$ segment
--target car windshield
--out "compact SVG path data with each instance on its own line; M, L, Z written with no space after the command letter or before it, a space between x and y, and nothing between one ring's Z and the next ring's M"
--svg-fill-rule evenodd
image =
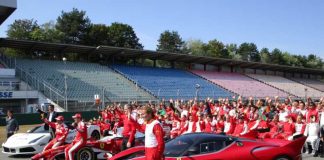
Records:
M45 129L43 125L41 126L37 126L32 129L29 131L27 132L30 133L47 133L50 131L46 130Z
M177 157L181 156L181 154L189 148L194 142L192 138L189 137L191 136L180 136L166 143L165 148L164 155L170 157Z

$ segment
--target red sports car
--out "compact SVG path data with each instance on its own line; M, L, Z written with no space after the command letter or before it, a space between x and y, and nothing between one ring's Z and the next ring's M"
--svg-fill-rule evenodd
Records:
M306 139L304 136L297 138L293 141L274 139L263 139L265 140L239 138L216 134L204 133L194 133L190 134L185 134L167 142L164 151L165 160L297 160L301 159L301 149ZM126 159L145 160L144 153L144 146L139 146L124 151L117 154L108 160L122 160Z
M123 138L122 137L108 136L98 140L88 140L86 146L81 148L75 155L74 159L79 160L91 160L102 159L106 159L107 155L111 155L107 157L110 157L119 152L121 147ZM35 160L43 159L50 160L56 160L60 159L64 160L64 149L69 145L64 145L58 147L54 149L51 149L41 153L35 155L30 159ZM135 141L135 146L145 145L144 144L144 138L141 134L137 134L140 136L136 136Z

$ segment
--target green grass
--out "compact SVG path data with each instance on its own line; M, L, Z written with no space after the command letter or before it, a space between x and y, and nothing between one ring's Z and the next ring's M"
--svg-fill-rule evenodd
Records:
M1 126L0 129L0 146L5 140L6 142L6 136L7 138L6 132L6 128L5 126ZM36 125L21 125L20 124L18 133L26 133L27 131L28 130L34 127L34 126L38 126Z

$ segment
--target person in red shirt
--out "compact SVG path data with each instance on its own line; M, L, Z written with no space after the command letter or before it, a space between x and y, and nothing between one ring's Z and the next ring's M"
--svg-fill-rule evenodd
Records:
M238 122L235 127L234 131L231 135L239 137L237 136L241 136L245 134L246 132L247 134L248 127L246 123L244 122L244 118L242 115L240 118L239 116Z
M170 132L171 136L171 140L172 139L178 136L178 135L180 128L180 122L176 116L177 115L173 115L172 117L171 115L172 127L172 128Z
M279 134L279 115L277 115L279 114L275 115L271 122L268 125L270 129L270 131L269 132L261 133L259 134L259 138L273 138Z
M205 130L205 126L204 115L201 113L198 118L198 121L196 123L196 127L195 132L203 132Z
M119 117L123 124L124 128L122 133L123 137L123 143L122 141L121 151L122 151L126 149L134 146L135 144L135 136L136 130L134 121L135 121L131 116L132 111L132 107L130 105L126 104L124 107L124 113L123 113L117 109L115 109L115 112Z
M82 120L81 114L78 113L71 117L74 119L75 122L71 124L76 130L77 132L75 137L71 144L68 145L65 149L65 159L68 160L73 160L75 159L74 154L81 148L86 145L87 137L87 127L86 125Z
M306 126L307 125L303 122L303 118L304 118L302 114L299 114L297 117L297 119L295 125L295 134L294 132L293 136L300 135L304 134Z
M290 114L287 116L285 117L289 120L288 121L283 123L283 125L281 133L280 133L274 138L281 139L287 139L288 141L288 137L292 136L293 134L294 132L295 134L295 116L291 114Z
M310 117L312 116L316 116L315 117L317 121L315 122L319 122L319 113L317 109L316 110L316 106L314 102L308 102L309 106L308 110L306 114L306 122L308 123L312 122L311 121Z
M178 135L180 135L186 131L189 121L188 121L186 116L185 115L181 118L180 125L180 129L178 133Z
M145 159L148 160L160 160L164 159L163 153L164 151L165 145L164 138L163 140L164 135L163 130L160 123L156 120L154 118L154 112L151 108L146 106L143 110L142 117L143 117L145 121L144 125L141 125L136 122L135 121L136 129L137 129L141 132L145 133Z
M213 126L212 124L212 120L211 116L207 115L206 116L205 123L205 127L204 132L210 133L214 130L212 130Z
M63 144L64 144L66 138L68 134L69 130L65 124L62 122L64 122L64 118L63 116L59 116L56 118L56 122L51 122L44 118L44 114L42 114L42 120L52 128L56 130L55 135L54 139L53 139L44 147L43 151L45 151L49 149L55 148Z

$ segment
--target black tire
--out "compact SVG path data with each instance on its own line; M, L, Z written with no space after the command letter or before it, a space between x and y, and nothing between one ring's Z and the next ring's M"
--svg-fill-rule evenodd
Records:
M280 156L279 156L274 159L276 160L290 160L292 159L288 156L284 155Z
M96 130L91 133L91 138L96 139L94 140L99 140L100 138L100 133Z
M82 148L77 152L76 157L75 159L78 160L96 160L96 158L92 149L87 147L83 147L85 148Z

